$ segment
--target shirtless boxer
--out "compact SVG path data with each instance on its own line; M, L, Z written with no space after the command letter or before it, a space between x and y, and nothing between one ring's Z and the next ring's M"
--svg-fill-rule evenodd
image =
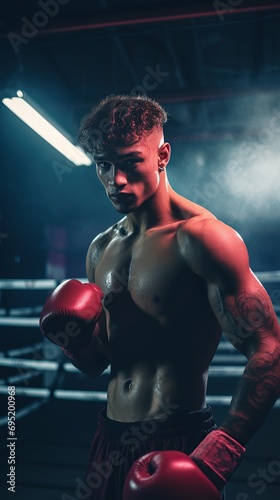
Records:
M163 126L167 118L165 111L158 103L144 96L108 96L82 122L78 138L84 150L93 155L98 177L115 209L124 215L117 223L95 238L89 248L86 261L88 285L71 279L57 288L47 301L41 315L41 328L46 337L60 345L76 367L90 376L97 377L111 364L106 408L100 412L98 429L92 445L83 498L117 500L126 499L220 499L224 485L241 460L247 443L263 422L280 393L280 329L269 296L250 269L247 249L239 235L207 210L176 193L169 184L166 170L170 157L170 145L164 139ZM247 357L247 364L233 397L227 416L217 429L206 399L208 369L220 340L222 330L239 351Z

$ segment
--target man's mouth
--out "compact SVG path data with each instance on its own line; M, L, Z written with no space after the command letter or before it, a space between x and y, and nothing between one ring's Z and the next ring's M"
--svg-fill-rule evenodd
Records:
M120 201L118 202L124 201L131 197L133 195L130 193L111 193L110 195L109 193L109 198L113 200L114 201Z

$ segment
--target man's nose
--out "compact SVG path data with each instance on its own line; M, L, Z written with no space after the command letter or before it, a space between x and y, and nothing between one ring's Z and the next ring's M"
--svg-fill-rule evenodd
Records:
M126 176L125 175L123 171L115 167L111 168L110 177L108 182L110 185L114 185L118 187L125 185L127 182Z

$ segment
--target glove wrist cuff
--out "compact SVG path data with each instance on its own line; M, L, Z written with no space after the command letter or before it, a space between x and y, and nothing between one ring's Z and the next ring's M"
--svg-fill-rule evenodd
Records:
M229 435L223 431L217 429L210 432L192 453L190 456L197 464L203 470L207 469L211 471L211 475L215 475L219 484L225 484L228 479L238 466L246 450L242 445Z

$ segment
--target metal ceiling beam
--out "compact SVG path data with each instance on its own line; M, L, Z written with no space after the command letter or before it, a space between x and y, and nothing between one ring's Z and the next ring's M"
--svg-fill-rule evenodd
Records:
M262 86L258 87L252 87L228 89L205 89L197 91L177 90L175 92L165 93L149 94L159 102L163 104L167 104L187 102L206 101L224 100L263 94L272 94L276 95L280 94L279 86L275 85L266 87ZM86 99L71 99L71 108L88 108L92 106L93 102ZM52 100L52 108L63 108L69 106L69 102L61 99L56 101ZM101 94L99 98L103 97ZM95 98L98 100L98 96Z
M104 15L97 14L96 18L89 21L85 21L81 20L75 23L70 23L58 26L43 28L39 30L37 36L51 35L108 28L154 23L159 23L169 21L178 21L194 19L215 17L219 20L219 13L224 16L241 14L245 14L276 10L280 10L280 4L276 1L266 5L261 4L255 0L236 7L230 7L230 2L217 2L217 5L225 5L229 8L222 10L215 9L215 2L212 3L212 9L209 9L209 5L193 6L186 6L178 8L168 9L159 9L152 11L149 9L138 11L122 11L120 12L112 10Z

